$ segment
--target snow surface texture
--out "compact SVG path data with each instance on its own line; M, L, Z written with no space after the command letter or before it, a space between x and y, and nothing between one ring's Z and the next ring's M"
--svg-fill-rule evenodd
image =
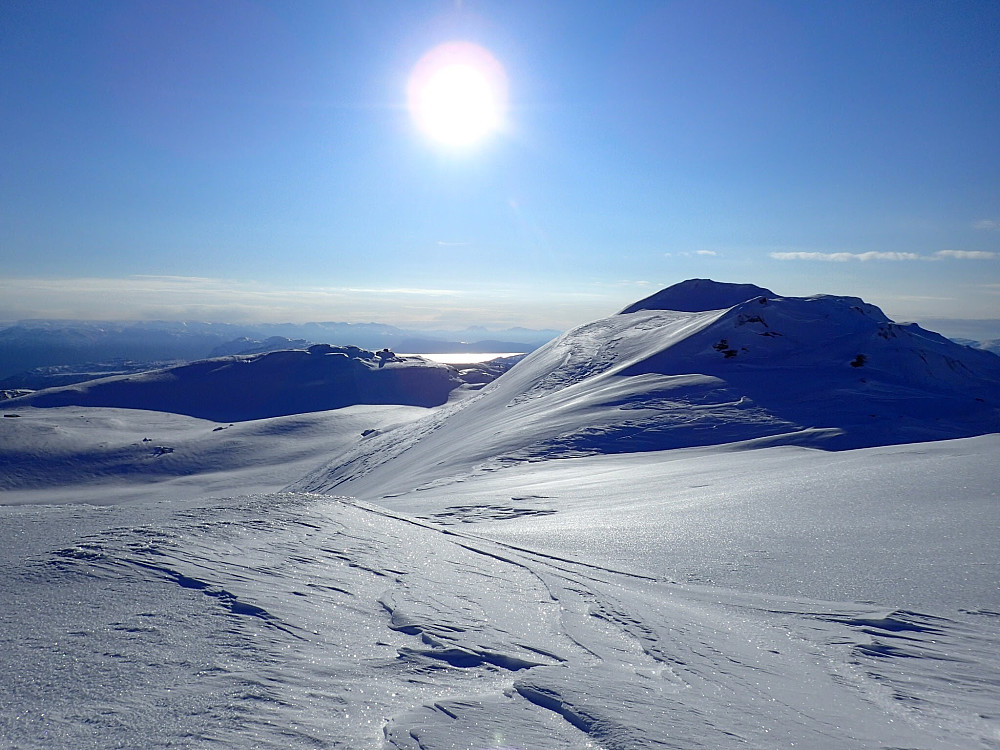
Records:
M879 604L837 604L698 586L601 566L580 549L573 559L511 546L367 505L317 495L283 494L190 504L12 507L4 510L1 649L8 667L0 691L0 735L8 747L511 748L996 748L1000 614L994 610L937 613Z
M428 410L420 407L360 405L337 410L222 424L186 416L142 410L89 407L23 408L0 420L0 504L87 502L101 505L126 501L189 499L278 490L324 462L331 453L343 451L386 430L425 415Z
M368 406L226 424L173 414L99 407L17 408L18 418L0 418L0 458L7 456L0 506L0 746L14 748L264 748L503 749L804 748L907 750L1000 748L1000 436L996 433L996 364L917 329L892 325L874 308L846 298L781 299L769 294L719 310L638 310L584 326L529 357L482 390L443 407ZM900 436L866 421L869 413L896 413ZM310 469L295 491L265 491ZM780 397L758 404L768 389L744 393L764 379ZM945 414L941 400L966 411ZM661 299L693 296L678 288Z

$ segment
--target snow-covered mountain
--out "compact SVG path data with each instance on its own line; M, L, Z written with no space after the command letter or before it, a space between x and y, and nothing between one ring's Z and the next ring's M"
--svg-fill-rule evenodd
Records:
M876 307L851 296L782 297L755 286L693 280L670 287L613 316L578 327L536 351L477 396L357 448L297 485L301 489L344 492L370 498L524 462L559 457L657 450L753 441L752 445L797 444L834 450L963 437L1000 431L1000 357L962 346L913 324L895 324Z

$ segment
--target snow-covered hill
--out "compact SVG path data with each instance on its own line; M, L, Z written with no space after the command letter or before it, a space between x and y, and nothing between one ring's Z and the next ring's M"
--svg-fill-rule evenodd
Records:
M779 297L759 287L694 280L666 289L616 315L573 329L528 357L476 396L359 447L297 485L298 489L344 492L374 498L460 477L542 459L739 443L791 444L840 449L964 437L1000 431L1000 357L961 346L916 325L896 325L877 308L851 296ZM745 298L719 310L714 306Z
M7 401L4 408L78 406L140 409L186 415L221 422L234 422L335 409L360 404L389 404L430 407L444 404L452 390L462 384L453 368L418 357L398 357L351 347L336 347L321 344L300 350L287 350L254 355L215 358L137 374L108 377L68 386L50 388Z

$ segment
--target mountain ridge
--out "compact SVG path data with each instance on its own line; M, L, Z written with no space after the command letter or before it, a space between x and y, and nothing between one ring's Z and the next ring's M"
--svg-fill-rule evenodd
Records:
M751 285L753 297L723 309L692 311L645 309L621 313L578 327L539 349L473 397L355 448L293 487L303 490L344 492L370 498L537 460L597 454L664 450L700 446L791 444L836 450L972 436L1000 430L1000 357L959 345L913 324L895 324L878 308L853 297L822 295L802 298L762 295ZM717 288L701 283L709 300L731 299L732 285ZM652 297L670 299L669 289Z

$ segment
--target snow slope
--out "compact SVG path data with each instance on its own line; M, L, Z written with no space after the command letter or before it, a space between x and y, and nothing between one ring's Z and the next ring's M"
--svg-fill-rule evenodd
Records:
M1000 462L1000 435L834 452L782 445L751 450L714 447L663 452L601 455L525 464L514 470L489 472L380 499L380 506L532 550L572 559L582 554L601 565L689 583L712 584L742 591L825 600L882 602L917 611L1000 610Z
M726 309L704 310L699 295L711 303L760 288L699 281L653 295L635 312L626 312L576 328L532 354L476 396L344 455L294 487L311 491L337 491L372 499L455 478L542 459L737 443L752 445L792 444L841 449L964 437L1000 431L1000 357L961 346L918 326L893 324L879 309L856 298L824 296L805 298L755 296ZM648 307L656 301L688 308L689 312Z
M832 602L681 583L649 571L670 566L670 546L632 556L635 569L608 566L598 545L558 553L485 537L475 525L443 526L375 506L326 496L285 493L207 501L95 506L0 506L0 650L7 666L0 688L0 739L10 748L364 748L440 750L447 748L602 748L609 750L672 748L987 749L1000 743L1000 616L995 609L909 609L889 599L875 603ZM808 554L783 574L808 578L813 571ZM623 508L632 488L620 485L604 499ZM862 462L871 470L894 461L877 450ZM565 522L582 528L587 519L565 503ZM676 466L673 481L690 483L699 475ZM911 555L909 542L882 555Z
M359 405L335 410L224 424L186 416L145 410L92 407L21 408L0 419L0 504L91 503L101 505L133 501L172 500L278 490L325 462L330 454L346 450L371 436L425 415L427 408L385 405L373 406Z

